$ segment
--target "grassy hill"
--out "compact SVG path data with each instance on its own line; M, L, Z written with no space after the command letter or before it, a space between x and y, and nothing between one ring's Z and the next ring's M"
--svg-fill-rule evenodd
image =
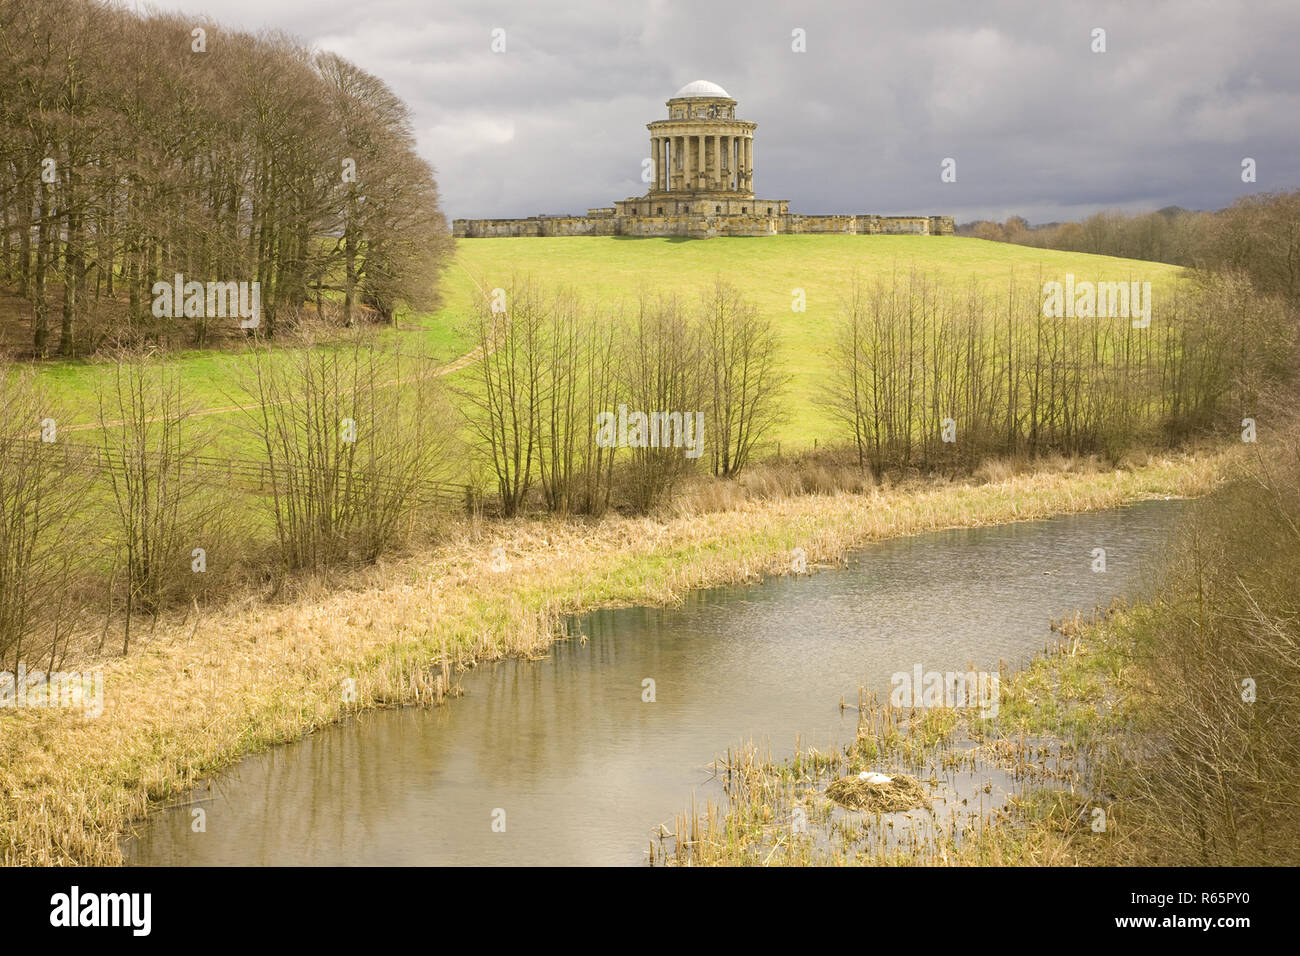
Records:
M831 440L833 425L816 401L818 383L825 376L836 313L855 276L864 282L913 268L961 289L974 280L989 293L1006 292L1011 277L1039 289L1044 280L1063 280L1066 272L1090 281L1151 281L1156 301L1181 270L1166 264L1040 249L963 237L822 235L791 235L760 238L718 238L705 241L600 237L474 239L458 241L457 259L447 276L447 305L436 321L449 324L471 306L480 289L505 285L514 272L572 288L585 298L610 304L635 297L639 291L673 293L692 300L719 275L741 288L763 315L770 317L782 338L787 368L792 376L787 419L777 436L784 452ZM807 311L792 311L794 289L804 290Z
M484 291L508 284L512 275L532 276L545 284L572 288L586 300L611 306L634 299L640 292L675 294L690 303L719 275L737 285L778 330L791 379L786 420L774 438L786 452L834 440L833 425L817 402L817 387L828 371L828 351L837 311L855 276L865 282L914 269L963 289L973 280L990 293L1005 293L1012 276L1030 288L1072 272L1080 280L1151 281L1158 297L1181 270L1165 264L1039 249L962 237L794 235L759 238L720 238L704 241L622 237L483 239L459 240L455 260L444 277L445 305L434 313L399 316L398 327L384 334L400 337L423 353L448 362L472 348L462 323ZM239 386L240 357L230 352L198 351L177 354L197 403L206 408L228 407L246 400ZM46 364L40 371L54 393L69 404L74 425L94 422L94 382L109 370L98 362L74 361ZM215 454L256 455L235 413L212 416L218 426ZM803 289L807 311L792 311L794 289ZM92 433L82 432L77 441L93 441Z

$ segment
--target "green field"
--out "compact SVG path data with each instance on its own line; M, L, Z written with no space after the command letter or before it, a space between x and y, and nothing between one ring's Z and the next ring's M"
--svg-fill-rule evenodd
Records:
M506 285L514 273L569 287L587 299L609 304L634 298L640 291L674 293L687 300L696 298L718 275L739 287L780 333L790 378L787 418L776 436L785 452L834 439L833 425L817 403L818 384L825 376L836 313L855 276L865 283L896 270L904 274L914 269L963 289L973 278L991 293L1005 293L1011 276L1028 283L1063 279L1066 272L1091 281L1151 281L1158 309L1160 291L1167 288L1182 269L1167 264L1063 252L962 237L821 235L791 235L759 238L718 238L707 240L601 237L474 239L458 241L458 260L447 275L446 322L470 307L480 285L487 289ZM806 312L792 311L793 289L805 290Z
M396 327L384 333L439 361L449 361L473 348L465 320L485 290L508 285L513 277L531 276L546 285L571 288L587 301L609 306L635 299L641 292L673 294L691 303L719 276L738 286L780 334L790 380L785 421L773 437L788 452L836 439L832 424L817 403L817 388L828 370L828 350L837 311L855 276L864 282L915 269L954 287L965 287L973 279L991 293L1005 293L1010 278L1032 285L1070 273L1083 280L1151 281L1157 297L1180 272L1178 267L1157 263L1054 251L961 237L794 235L758 238L677 239L600 237L472 239L457 242L457 257L444 275L444 306L434 313L400 315ZM173 360L184 367L195 404L206 409L245 403L239 383L240 356L230 352L198 351L177 354ZM45 364L41 373L55 395L67 403L71 422L84 425L95 421L94 383L108 368L91 360ZM211 417L218 432L212 454L256 455L234 412ZM806 312L792 311L794 289L805 291ZM77 441L93 441L93 433L84 431Z

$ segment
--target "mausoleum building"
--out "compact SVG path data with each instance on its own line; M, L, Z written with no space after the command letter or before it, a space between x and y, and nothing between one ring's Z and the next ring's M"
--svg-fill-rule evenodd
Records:
M617 235L707 238L715 236L761 236L796 233L830 233L950 235L955 232L952 216L887 217L867 214L812 216L789 213L789 200L754 197L754 134L758 124L736 117L737 101L717 84L699 79L682 87L667 103L668 117L649 123L651 185L647 194L589 210L585 216L537 216L524 219L457 219L452 226L456 237Z

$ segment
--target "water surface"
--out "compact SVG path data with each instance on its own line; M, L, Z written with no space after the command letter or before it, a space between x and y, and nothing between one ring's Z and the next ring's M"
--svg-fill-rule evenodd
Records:
M720 794L708 768L716 755L749 739L768 741L777 759L791 752L797 735L817 746L844 744L855 734L856 713L839 709L839 701L856 702L859 686L886 696L894 672L997 669L1022 663L1050 639L1049 619L1137 594L1181 503L1153 501L1119 510L979 529L947 531L872 544L853 555L848 568L692 593L678 609L631 608L590 613L574 622L582 638L561 643L541 662L510 661L475 669L461 677L466 696L441 709L384 711L362 715L297 742L242 761L191 796L192 805L155 813L124 847L130 863L187 865L632 864L644 862L652 829L672 822L695 793L700 802ZM206 833L191 832L192 806L206 810ZM1106 549L1106 573L1092 571L1094 547ZM505 832L493 832L494 812L505 811ZM654 680L654 703L643 702L646 679Z

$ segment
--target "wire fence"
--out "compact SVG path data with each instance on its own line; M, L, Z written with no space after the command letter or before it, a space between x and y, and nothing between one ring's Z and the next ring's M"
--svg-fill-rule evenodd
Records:
M306 479L325 487L347 486L360 494L369 490L401 493L422 505L450 511L464 509L472 499L471 487L463 484L422 480L396 481L367 474L364 468L316 468L311 469ZM263 460L190 454L174 458L168 463L170 468L201 474L212 480L223 480L229 486L239 486L249 491L268 493L274 490L275 484L286 480L286 470ZM30 455L45 454L60 458L62 468L124 474L127 470L127 457L114 450L90 444L24 438L15 440L3 449L3 454L10 455L21 450ZM157 466L161 456L149 453L150 463Z

